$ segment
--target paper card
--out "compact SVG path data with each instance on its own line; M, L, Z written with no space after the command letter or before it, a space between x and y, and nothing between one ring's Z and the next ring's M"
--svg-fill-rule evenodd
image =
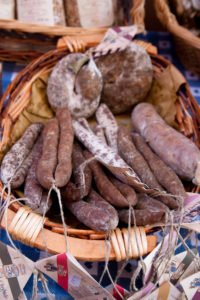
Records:
M181 282L180 281L197 271L196 268L196 263L194 259L194 258L190 252L184 251L172 257L171 261L169 262L168 267L166 271L161 277L159 281L159 285L166 281L170 281L173 285L177 285ZM199 256L196 249L191 249L198 260ZM159 269L158 271L158 279L159 277Z
M23 293L23 289L33 272L34 268L34 262L33 262L19 252L4 243L0 242L0 299L10 299L8 300L16 299Z
M169 239L170 241L170 245L172 245L175 243L176 237L176 231L172 231L174 232L172 234L168 234L165 236L163 244L159 243L155 249L144 259L144 262L146 266L146 269L145 282L147 282L151 274L152 270L152 264L154 260L157 256L159 252L161 246L162 246L161 251L159 255L163 255L163 262L161 265L160 270L163 270L164 266L165 268L166 258L166 251L168 247L169 243Z
M40 260L35 264L36 268L53 279L69 293L73 297L76 299L94 300L114 300L115 298L94 279L78 262L70 253L64 253Z
M186 295L188 300L199 300L200 298L200 272L198 272L186 278L180 282L180 284L182 287Z
M106 289L115 299L120 300L121 300L128 297L130 293L130 292L125 289L119 285L117 284L116 283L115 288L111 283L110 285L106 287ZM120 295L121 293L122 297Z
M96 58L99 55L104 55L108 53L109 52L113 53L118 50L122 51L123 50L127 47L133 38L138 32L138 26L134 25L130 26L122 27L110 28L108 29L103 39L99 45L94 49L95 55Z
M165 282L157 289L150 294L141 299L146 300L178 300L180 295L181 295L181 292L169 282Z
M189 196L185 199L184 204L184 215L181 226L188 229L196 231L196 232L200 233L200 194L190 193L189 192Z
M27 298L24 292L23 292L19 295L18 300L27 300ZM39 300L38 298L37 300Z
M161 250L160 255L163 255L163 262L164 264L161 264L161 266L160 270L162 269L163 271L163 266L165 266L165 260L166 251L168 247L169 239L171 246L174 242L175 244L176 236L176 231L173 231L171 235L167 234L164 239L163 246L160 242L157 246L144 260L145 265L146 267L145 282L146 284L143 289L142 289L138 292L137 292L128 299L131 300L136 300L143 299L145 295L149 293L152 290L154 290L154 285L152 282L148 282L153 270L153 265L152 267L153 262L156 258L159 252L161 246L162 246Z
M184 201L183 216L181 224L181 227L196 231L196 232L200 233L200 194L192 193L188 193L188 197L186 197ZM180 219L180 212L175 210L173 211L172 211L174 218L174 223L178 223ZM170 225L170 223L159 222L152 225L150 226L154 227L161 226Z

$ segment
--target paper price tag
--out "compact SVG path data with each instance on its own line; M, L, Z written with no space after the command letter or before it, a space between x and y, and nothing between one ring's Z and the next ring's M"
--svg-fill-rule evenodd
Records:
M14 249L4 243L0 242L0 299L7 299L11 300L14 299L18 299L19 296L23 298L23 289L33 272L34 268L34 263L30 260Z
M138 32L140 32L138 26L134 25L130 26L122 27L110 28L108 29L103 39L99 45L94 49L93 49L96 57L100 55L106 55L108 52L113 53L120 50L121 51L125 49L130 43L131 41Z
M36 268L53 279L54 280L76 299L95 300L114 300L115 298L94 279L78 262L70 253L63 253L58 255L43 259L36 262Z

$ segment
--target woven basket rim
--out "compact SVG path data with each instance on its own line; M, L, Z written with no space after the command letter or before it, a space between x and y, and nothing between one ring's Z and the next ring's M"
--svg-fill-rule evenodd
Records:
M0 125L1 129L5 117L9 115L8 111L9 107L13 102L17 96L19 92L23 87L23 80L26 79L25 82L29 81L39 65L41 69L46 63L50 62L51 67L53 62L54 63L63 56L68 53L69 53L68 49L56 49L48 52L40 57L36 59L28 65L21 71L20 71L11 84L7 88L0 102L0 110L1 114ZM86 247L84 252L79 255L75 249L75 256L79 259L95 261L96 260L104 260L104 251L105 241L100 240L96 241L82 240L77 238L70 237L71 243L76 246L71 247L77 247L78 243L73 240L75 239L79 240L79 243L83 243ZM162 62L163 68L171 64L168 60L157 54L150 53L151 58L155 60L155 64ZM189 88L187 81L183 88L186 94L185 100L191 99L192 106L196 104L196 100L192 95ZM100 247L100 254L97 249L97 257L94 255L90 258L91 253L87 254L86 249L88 247L88 251L91 251L91 247ZM19 204L14 204L9 208L9 212L12 216L20 208ZM41 239L35 242L34 246L44 250L44 245ZM51 253L57 253L51 244L50 249ZM7 97L9 98L6 106L3 107L4 102ZM111 254L110 259L115 259L115 255L113 251ZM200 134L197 135L199 142L200 140ZM20 90L16 93L16 87ZM200 110L197 112L200 117ZM51 233L47 232L47 236ZM62 246L64 242L62 239ZM30 74L32 70L33 74Z
M183 39L195 47L199 49L200 49L200 39L196 36L188 29L179 24L176 17L170 10L169 4L164 0L155 0L154 3L156 11L157 16L162 24L166 27L167 30L173 34Z

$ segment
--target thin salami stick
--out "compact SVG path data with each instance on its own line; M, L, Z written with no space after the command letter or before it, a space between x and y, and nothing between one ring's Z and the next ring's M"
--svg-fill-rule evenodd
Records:
M61 187L65 186L68 182L71 176L72 170L72 151L73 147L74 133L72 125L71 117L68 107L63 107L65 108L58 108L56 112L56 116L58 120L60 129L60 136L58 150L58 164L56 168L55 175L55 184L57 187Z
M74 182L77 188L80 188L80 200L88 194L91 188L92 178L92 173L89 167L89 166L86 165L83 169L83 170L80 168L81 166L86 160L83 154L83 151L78 143L79 142L74 142L72 154L73 170L73 176Z
M24 182L29 169L30 169L33 159L33 155L32 150L27 157L26 157L21 166L16 172L11 181L11 188L13 188L13 189L21 186Z
M28 172L25 182L24 191L24 196L30 200L31 201L27 204L33 209L35 209L39 207L41 202L43 189L41 185L39 183L36 174L37 166L40 159L42 155L42 148L43 146L42 135L41 135L34 146L32 152L33 156L33 160Z
M13 178L18 168L22 165L24 161L28 156L43 126L41 123L34 123L29 126L26 130L22 136L11 148L6 154L4 157L2 161L1 168L1 179L4 184L6 184L11 180L9 179ZM14 181L13 179L13 183L14 185Z
M95 128L94 132L96 136L100 138L101 139L103 143L107 145L107 143L104 132L103 127L102 129L101 125L97 125Z
M133 188L125 183L123 183L112 175L111 173L108 177L109 179L112 183L120 192L128 201L129 204L133 206L135 206L137 202L137 196ZM97 125L95 131L96 135L98 135L102 140L106 145L107 143L104 134L104 132L100 125Z
M128 202L131 206L135 206L137 203L137 197L136 193L132 187L124 183L123 183L111 175L108 178L112 183L120 192L127 200Z
M106 201L96 192L92 189L89 194L87 198L87 202L94 205L99 208L100 208L108 213L109 216L112 221L113 227L117 227L119 221L118 214L116 210L111 204Z
M77 120L79 121L78 122L87 130L91 133L93 133L93 132L88 122L85 118L81 118Z
M132 215L131 216L131 223L132 225L143 226L153 224L159 222L160 222L164 215L164 212L162 211L153 211L145 209L134 209L136 224L134 224L134 219ZM123 210L119 210L118 213L120 221L124 222L124 223L128 224L129 216L129 210L127 209L121 209Z
M145 141L143 137L136 133L132 133L131 135L134 143L136 147L144 157L149 165L152 171L160 184L171 194L180 196L185 197L186 193L183 185L181 181L174 171L163 162L151 149Z
M90 131L85 129L77 120L73 120L73 125L76 137L80 140L83 145L107 168L118 178L123 181L133 186L138 190L142 192L145 192L153 194L158 193L155 191L150 189L143 183L140 180L133 170L125 162L120 156L116 154L116 152L109 147L103 144L100 138L98 138L95 134Z
M69 181L66 186L62 187L60 190L62 197L63 201L69 201L67 202L74 201L80 201L82 198L82 191L80 186L77 187L72 181Z
M122 127L120 127L118 133L118 147L119 153L124 159L127 163L129 165L132 167L139 177L149 188L156 189L161 192L164 191L160 184L158 182L155 177L144 158L138 151L134 145L132 141L131 137L127 129ZM173 208L173 209L178 207L178 205L174 199L172 197L168 196L159 196L159 200L160 200L165 203L168 207Z
M43 212L47 213L51 207L53 202L52 196L49 197L48 202L47 204L48 193L49 192L43 189L42 195L41 199L40 204L37 208L33 209L34 212L39 214L42 215L45 213Z
M138 201L135 208L138 209L144 209L153 211L158 212L160 211L167 212L169 211L169 208L163 203L158 200L155 199L145 194L137 194Z
M113 185L106 175L101 166L98 162L93 160L94 161L89 162L89 165L92 171L95 183L100 194L105 200L109 202L113 205L117 207L128 207L129 205L128 201L127 201L117 188ZM87 159L89 159L93 157L93 155L87 151L84 151L84 154Z
M113 148L113 149L117 154L118 150L117 145L118 125L114 116L106 104L102 103L98 108L96 111L96 117L97 121L99 124L104 130L108 144L109 146Z
M49 189L50 189L54 181L54 174L57 164L57 153L58 149L59 133L59 127L58 120L54 118L46 123L45 127L42 134L43 138L43 143L42 156L37 166L37 178L39 182L44 188Z
M64 204L76 217L82 223L90 228L99 232L107 232L107 231L115 229L116 223L111 220L108 213L106 213L103 209L99 208L94 205L81 200L82 201L72 202L64 202Z

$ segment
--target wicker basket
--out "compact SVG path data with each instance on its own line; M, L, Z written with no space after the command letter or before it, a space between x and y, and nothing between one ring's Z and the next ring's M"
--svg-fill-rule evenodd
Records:
M175 15L171 11L167 0L154 0L154 4L157 17L161 23L173 36L175 41L177 54L179 57L182 64L188 69L194 72L198 75L200 75L200 39L193 34L187 29L180 25L177 20ZM144 12L145 0L136 0L131 13L135 24L144 24Z
M50 50L55 49L58 39L66 35L70 37L77 38L87 41L88 45L93 47L93 41L94 39L99 42L101 41L107 29L105 28L88 29L80 28L67 27L57 26L48 26L33 24L26 23L15 20L0 20L0 60L6 61L10 61L27 62L40 56Z
M61 49L54 50L50 51L33 61L23 70L19 73L12 83L6 90L0 102L0 110L1 114L0 121L0 126L2 135L0 149L4 148L9 141L13 126L21 113L31 99L31 85L38 76L52 69L56 62L71 51L78 51L83 50L89 45L76 40L70 42L68 38L60 40ZM30 211L27 207L22 207L19 203L14 203L8 208L7 215L4 214L1 224L2 228L7 229L12 234L13 238L31 246L44 250L45 249L43 236L45 236L46 245L50 253L60 253L65 251L65 240L63 234L64 230L62 225L48 220L45 221L44 235L41 233L42 219L43 218ZM68 236L69 250L76 258L91 261L100 261L105 259L105 235L100 234L91 230L69 228L67 228ZM182 85L177 95L177 122L182 132L190 138L194 138L195 143L200 147L200 110L196 101L190 91L187 83ZM127 230L117 228L112 234L112 246L110 255L110 259L115 259L119 261L125 258L126 254L126 250ZM149 51L153 64L154 76L159 76L167 66L171 63L155 53L155 47L149 44L142 42L138 42ZM145 254L152 251L156 244L156 237L145 233L149 228L138 228L143 249ZM68 47L63 48L63 44L66 40ZM138 257L133 250L132 258ZM94 39L92 43L96 44L99 42ZM0 181L0 193L3 187ZM6 107L4 104L7 98ZM4 193L4 200L6 196ZM134 229L132 233L134 236Z
M50 50L55 49L58 39L63 36L67 35L68 37L79 38L86 41L89 46L93 46L93 40L100 42L102 39L107 29L108 28L94 28L88 29L71 27L53 26L49 26L26 23L16 20L0 20L0 60L5 61L10 61L27 62L40 56ZM133 0L134 4L135 0Z

